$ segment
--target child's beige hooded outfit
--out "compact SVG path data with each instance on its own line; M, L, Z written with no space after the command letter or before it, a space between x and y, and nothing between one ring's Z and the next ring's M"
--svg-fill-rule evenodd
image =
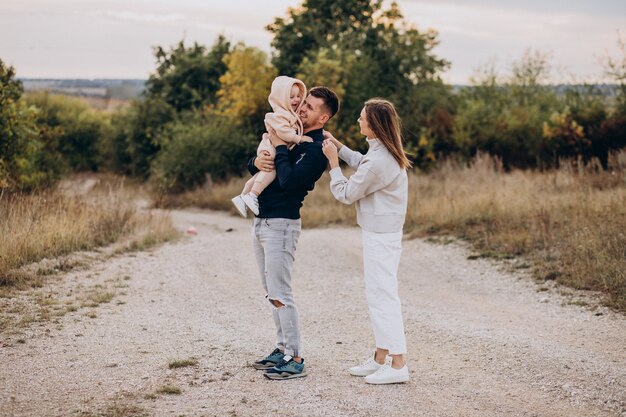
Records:
M286 142L294 145L301 142L303 133L303 126L298 114L306 96L306 87L302 81L288 76L279 76L273 81L270 94L268 100L274 112L266 113L265 120L266 130L275 132L276 136ZM274 170L270 172L261 171L256 174L249 180L245 184L242 194L246 194L251 191L253 186L257 184L255 189L263 191L276 177L276 172ZM257 149L257 156L259 156L264 152L269 152L270 156L275 156L275 149L272 145L269 139L269 135L265 133ZM291 108L290 99L290 95L293 85L297 85L302 95L302 99L298 107L295 111Z

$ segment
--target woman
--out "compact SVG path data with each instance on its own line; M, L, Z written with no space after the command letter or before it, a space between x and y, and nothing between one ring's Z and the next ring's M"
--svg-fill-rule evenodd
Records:
M365 287L370 316L375 336L376 348L374 356L362 364L348 370L353 376L365 376L365 382L373 384L384 384L405 382L409 381L409 372L405 362L406 345L400 301L397 292L397 275L402 247L402 229L406 213L408 193L407 170L411 165L403 150L400 128L400 120L392 103L381 99L371 99L365 103L358 120L361 132L366 138L369 148L365 155L351 150L326 132L322 150L329 161L331 178L330 189L335 198L345 204L356 203L357 221L362 230ZM339 165L339 157L356 171L349 179L344 176ZM391 364L385 364L385 359L389 354L392 358Z

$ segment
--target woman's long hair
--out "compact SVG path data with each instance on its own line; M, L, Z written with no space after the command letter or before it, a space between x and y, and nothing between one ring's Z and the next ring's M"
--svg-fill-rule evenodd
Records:
M387 100L378 98L374 98L367 101L364 106L367 122L376 137L389 151L402 169L406 169L411 167L412 163L407 157L403 148L401 132L401 121L393 104Z

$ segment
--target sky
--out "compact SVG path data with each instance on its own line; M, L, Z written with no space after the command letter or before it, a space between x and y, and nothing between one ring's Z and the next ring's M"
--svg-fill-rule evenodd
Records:
M263 28L277 17L285 15L288 8L302 4L300 0L3 0L0 4L0 59L15 67L18 78L146 78L156 68L152 47L176 45L183 38L188 45L195 41L210 46L221 33L233 42L242 42L270 53L271 35ZM467 84L477 69L490 63L501 73L509 71L513 62L520 59L526 50L540 51L549 57L552 69L550 82L603 81L603 62L607 56L622 58L618 48L618 38L626 39L626 0L621 0L524 0L398 0L406 20L420 29L435 29L440 43L433 52L451 62L451 66L442 76L447 83Z

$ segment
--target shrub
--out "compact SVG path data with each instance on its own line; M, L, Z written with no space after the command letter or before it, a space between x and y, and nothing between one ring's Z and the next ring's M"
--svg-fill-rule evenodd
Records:
M13 67L7 66L0 59L0 190L27 190L46 185L54 181L58 177L59 171L54 143L54 132L46 131L40 131L36 121L37 111L26 104L22 98L23 90L21 82L14 79L15 73Z
M46 92L38 92L25 95L27 102L37 108L37 121L41 129L53 133L56 149L62 156L65 163L71 169L77 171L83 171L87 170L96 171L102 163L98 150L99 144L110 125L110 117L109 113L92 109L87 103L80 99L59 95L50 94Z
M213 179L223 179L232 174L240 174L244 172L248 158L253 154L257 141L254 136L228 118L212 114L204 115L197 114L189 116L178 122L171 124L160 140L163 146L155 161L152 179L159 191L170 192L181 192L203 184L209 174Z

